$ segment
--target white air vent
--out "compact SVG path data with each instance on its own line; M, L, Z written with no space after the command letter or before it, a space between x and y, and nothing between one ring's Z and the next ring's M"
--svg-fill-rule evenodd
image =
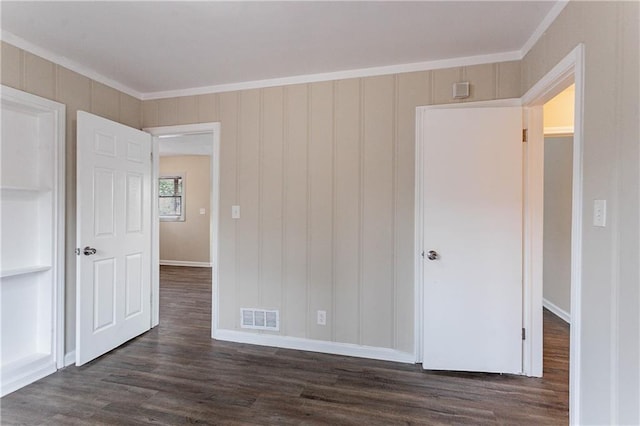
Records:
M262 330L279 331L279 310L271 310L247 308L241 308L241 328L258 329Z
M461 82L457 83L453 83L453 98L456 99L462 99L466 98L470 96L470 83L468 82Z

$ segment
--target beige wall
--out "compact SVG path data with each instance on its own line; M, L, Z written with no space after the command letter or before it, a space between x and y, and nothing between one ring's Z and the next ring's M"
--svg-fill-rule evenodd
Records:
M205 263L210 263L210 205L211 181L210 164L211 160L209 156L190 155L188 156L164 156L160 158L160 174L166 176L181 174L186 185L185 198L185 221L170 222L160 221L160 261L181 261ZM199 212L202 207L206 210L203 216Z
M639 34L640 2L585 2L571 1L523 60L523 89L527 90L577 45L581 41L585 46L584 133L583 173L584 177L582 248L583 259L581 299L582 303L580 411L582 424L640 424L640 333L639 208L640 121L639 112ZM608 204L607 228L592 227L593 199L606 199Z
M135 128L141 128L141 101L95 81L1 41L1 64L0 83L5 85L65 104L66 108L66 244L66 331L66 353L75 349L75 275L76 259L74 254L76 235L75 211L76 207L76 187L75 183L76 169L76 112L80 110L86 111Z
M573 137L546 137L544 143L544 233L543 256L543 298L567 313L570 314L571 288L571 257L572 189Z
M415 107L421 105L451 102L451 86L455 81L470 80L473 94L467 101L520 97L520 68L519 61L442 70L325 82L199 96L143 101L143 126L160 126L211 121L221 121L220 292L220 327L237 330L240 306L281 309L281 335L393 348L407 352L413 352L414 299L413 248ZM327 326L316 326L316 310L327 310ZM241 219L233 221L229 213L233 204L241 205Z
M545 132L550 131L569 128L573 129L574 121L575 85L572 84L544 105L544 111L543 115Z

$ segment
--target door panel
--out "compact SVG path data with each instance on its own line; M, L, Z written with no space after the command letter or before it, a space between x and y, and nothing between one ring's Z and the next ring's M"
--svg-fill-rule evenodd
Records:
M520 107L427 109L423 116L423 211L424 249L427 253L424 259L424 329L423 368L428 369L520 373L522 364L522 141L522 115ZM427 254L431 250L437 252L436 259L430 260Z
M148 134L84 112L78 112L77 187L77 246L81 249L78 258L77 275L76 364L81 365L150 329L151 210L151 138ZM95 248L95 253L83 253L83 247Z

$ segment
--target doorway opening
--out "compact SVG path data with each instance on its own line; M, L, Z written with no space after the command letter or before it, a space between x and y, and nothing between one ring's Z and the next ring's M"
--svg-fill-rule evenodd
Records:
M573 148L574 122L575 84L572 84L543 105L544 141L544 165L543 270L543 307L570 325L571 291L571 239Z
M212 335L215 325L217 297L215 297L217 286L219 178L219 149L220 123L204 123L202 124L149 128L145 130L153 135L153 196L154 202L152 236L152 315L151 326L154 327L160 323L160 265L172 268L174 277L184 274L193 275L202 275L202 270L194 272L191 268L180 271L181 267L211 269Z
M524 342L523 371L530 376L542 377L543 373L543 306L570 320L569 345L569 424L579 424L580 380L580 341L582 242L582 141L582 130L584 79L584 46L580 44L534 85L522 98L528 135L525 157L524 258L524 298L523 323L528 332L527 338ZM563 157L569 156L571 185L565 181L562 192L545 184L545 139L549 140L547 156L547 163L555 163L564 147ZM550 124L551 109L559 100L555 98L569 87L573 87L559 97L573 104L573 117L563 124ZM563 232L552 233L553 221L560 218L557 208L554 212L545 212L545 198L557 196L564 208L570 207L570 212L564 212ZM567 259L569 287L561 290L565 300L553 293L551 275L559 276L558 267L567 274ZM548 249L555 244L563 253L563 259L553 257L553 251L549 249L545 260L545 243ZM565 136L572 134L571 140L561 147L550 136ZM547 266L547 283L545 283L545 261L551 264ZM547 135L545 135L545 118L547 118ZM554 241L554 237L565 244ZM569 213L570 221L566 220ZM566 175L566 169L561 174Z

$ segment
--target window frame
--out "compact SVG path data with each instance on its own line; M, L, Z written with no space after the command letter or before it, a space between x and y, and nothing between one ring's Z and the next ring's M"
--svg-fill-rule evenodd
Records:
M170 174L163 174L158 177L158 200L157 198L158 206L158 217L161 222L182 222L186 221L186 173L172 173ZM160 211L160 199L165 198L173 198L180 197L181 213L180 215L162 215ZM164 196L160 194L160 179L181 179L182 183L182 188L181 193L168 196Z

